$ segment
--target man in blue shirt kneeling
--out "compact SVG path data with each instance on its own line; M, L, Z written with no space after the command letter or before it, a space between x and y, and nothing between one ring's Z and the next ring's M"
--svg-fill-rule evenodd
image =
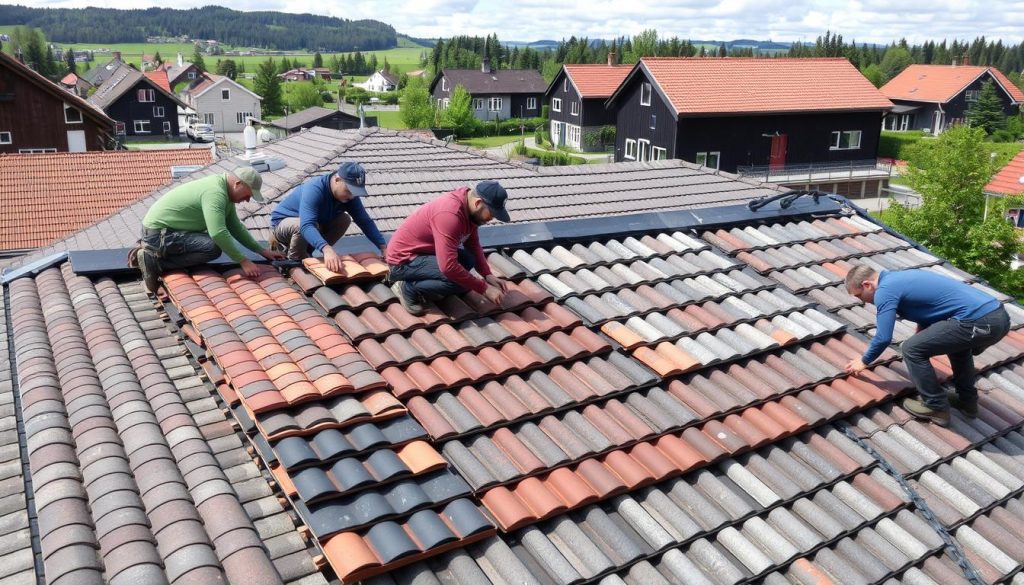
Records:
M847 373L856 374L877 358L890 343L897 317L918 323L917 333L902 343L901 348L906 366L921 399L906 399L902 405L911 414L944 426L950 424L950 403L969 417L977 416L978 408L973 357L1003 338L1009 330L1010 320L1007 312L997 299L965 283L925 270L884 271L880 273L866 266L856 266L848 272L845 281L847 290L851 295L876 306L876 333L862 358L853 360L846 367ZM946 354L953 369L953 378L956 394L950 398L941 387L929 358Z
M373 242L383 254L387 243L359 199L366 194L365 183L365 169L357 162L343 162L336 172L311 179L298 187L276 206L271 215L271 225L274 243L285 249L288 259L300 260L309 256L311 252L322 252L326 268L339 273L343 268L342 259L332 247L345 233L354 220L367 238Z

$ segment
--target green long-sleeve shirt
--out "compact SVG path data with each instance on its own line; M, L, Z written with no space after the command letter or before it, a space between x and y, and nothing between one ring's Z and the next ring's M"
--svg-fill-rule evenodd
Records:
M221 250L236 262L241 261L244 257L233 241L237 241L252 251L259 252L263 248L252 236L238 218L234 204L229 200L227 177L223 174L209 176L180 185L159 198L148 211L143 220L143 226L152 229L168 229L187 232L207 232Z

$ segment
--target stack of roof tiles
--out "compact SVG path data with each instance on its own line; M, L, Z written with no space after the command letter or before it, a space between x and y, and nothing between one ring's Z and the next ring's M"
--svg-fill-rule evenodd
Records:
M4 308L12 368L0 367L0 483L9 489L0 500L0 578L68 583L168 582L321 583L335 576L345 583L599 583L654 584L967 583L934 527L921 514L923 500L987 583L1020 582L1024 549L1024 313L1004 295L1014 326L1008 337L979 355L980 414L972 420L955 413L949 429L915 420L898 403L914 391L895 345L859 377L846 376L842 366L865 349L873 313L840 286L845 271L858 263L886 269L924 268L994 291L859 215L797 213L771 221L716 210L717 225L539 242L491 251L490 264L513 283L500 306L472 293L438 300L421 317L407 313L377 276L327 283L305 267L244 278L238 269L202 269L165 275L161 314L138 284L77 276L68 262L9 283ZM934 360L943 381L952 375L947 360ZM899 482L909 484L922 499L909 498Z

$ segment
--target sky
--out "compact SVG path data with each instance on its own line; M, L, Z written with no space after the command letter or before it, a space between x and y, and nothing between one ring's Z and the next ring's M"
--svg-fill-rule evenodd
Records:
M266 10L327 15L351 19L372 18L392 25L398 33L420 38L497 34L502 41L558 40L572 36L609 39L624 35L630 36L652 27L660 36L697 40L727 40L742 39L812 42L827 30L841 33L846 41L885 43L905 37L910 43L954 38L972 40L979 35L1013 44L1024 41L1024 1L994 0L815 0L363 0L333 3L314 0L177 0L172 6L179 8L216 4L238 10ZM97 6L113 8L167 6L166 2L110 0L12 0L16 3L36 7L74 7Z

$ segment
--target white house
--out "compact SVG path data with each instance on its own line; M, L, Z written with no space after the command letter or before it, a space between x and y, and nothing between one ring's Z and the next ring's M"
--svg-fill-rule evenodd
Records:
M183 91L182 95L186 103L197 112L201 122L211 124L216 132L241 132L246 126L246 117L261 118L261 97L229 78L215 74L204 73Z
M398 85L398 77L392 73L381 69L369 77L365 82L359 83L355 83L354 86L362 88L370 92L384 92L396 90Z

